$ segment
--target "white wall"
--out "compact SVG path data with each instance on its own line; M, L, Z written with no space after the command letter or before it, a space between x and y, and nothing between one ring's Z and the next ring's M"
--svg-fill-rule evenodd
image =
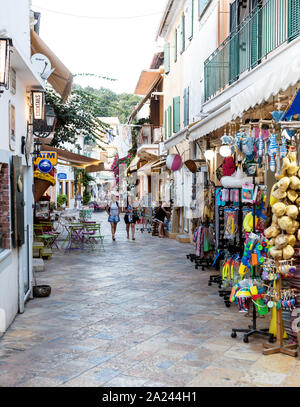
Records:
M31 164L27 167L24 155L21 154L21 142L22 136L26 136L27 126L27 117L26 113L27 109L27 96L25 82L28 86L28 72L25 73L20 67L16 67L16 93L14 96L10 90L5 90L0 99L0 162L11 163L12 154L22 156L24 183L23 183L25 204L24 213L24 226L32 225L32 212L33 196L32 191L33 177ZM27 260L28 247L29 249L29 280L32 281L32 273L31 269L32 255L32 232L29 239L20 249L11 248L0 253L0 332L4 332L12 322L18 311L19 299L19 294L22 303L24 291L24 282L28 273ZM22 51L22 54L28 61L30 56L30 47L29 4L28 0L0 0L0 31L6 29L9 37L11 37L15 46ZM8 105L10 100L15 107L15 146L14 150L10 149L9 144L9 112ZM20 302L20 310L23 311L22 306ZM19 281L21 289L19 293ZM23 76L26 75L26 82Z
M74 197L72 198L71 199L72 187L71 182L73 181L74 183L74 171L73 167L58 164L56 167L57 171L56 176L56 197L59 193L59 188L60 184L58 183L62 182L63 184L63 194L66 194L66 182L70 183L69 184L69 204L68 209L74 209L75 205L75 191L74 193ZM67 179L65 180L61 180L57 178L57 173L63 173L67 174Z
M29 14L29 10L30 0L0 0L0 31L6 29L8 33L9 37L13 39L14 46L21 50L23 56L28 59L30 58L30 35Z

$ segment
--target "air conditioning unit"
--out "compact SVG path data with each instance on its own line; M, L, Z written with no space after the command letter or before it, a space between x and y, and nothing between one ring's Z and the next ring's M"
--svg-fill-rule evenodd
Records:
M156 144L160 143L163 139L164 134L163 133L163 129L164 131L163 127L159 127L161 128L154 128L153 133L153 140L154 144Z

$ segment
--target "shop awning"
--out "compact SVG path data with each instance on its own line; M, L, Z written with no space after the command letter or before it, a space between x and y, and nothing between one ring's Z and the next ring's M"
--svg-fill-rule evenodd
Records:
M84 156L79 154L73 153L69 151L61 149L45 144L43 144L40 151L51 151L56 152L59 160L65 161L69 163L73 166L79 168L85 168L88 173L93 172L104 171L104 164L101 160L97 160L93 158Z
M156 70L150 69L148 70L144 70L141 72L139 80L136 86L136 88L134 94L139 95L145 95L148 91L151 86L160 75L160 74L159 70Z
M129 166L128 169L130 171L136 171L137 169L137 165L140 160L140 157L136 156L132 161Z
M158 71L156 71L155 79L153 81L149 86L146 92L144 97L131 114L128 120L128 122L129 124L132 120L142 108L147 101L151 96L151 94L156 86L159 84L163 77L161 73Z
M73 80L73 75L53 52L39 36L32 28L31 31L31 54L40 53L48 57L50 61L52 66L55 70L48 79L48 81L53 87L61 96L64 102L66 101L71 91Z
M152 164L151 168L152 170L156 170L162 168L166 166L166 160L160 160L162 161L158 161Z
M186 140L186 134L188 127L185 127L185 128L181 130L177 133L172 136L167 140L164 142L164 146L166 150L168 150L177 145L185 140Z
M300 81L300 51L294 55L292 60L281 66L272 72L266 77L263 78L247 88L231 100L231 111L233 115L233 118L240 117L244 112L262 102L267 101L272 96L276 96L280 91L284 91L293 85Z
M212 113L207 117L189 129L190 134L189 141L194 141L218 129L222 127L228 123L232 120L232 114L230 108L230 102L224 106L216 111Z
M138 169L137 171L137 175L143 175L141 174L150 175L151 173L151 169L153 165L158 163L160 161L158 160L154 161L149 162L143 166Z

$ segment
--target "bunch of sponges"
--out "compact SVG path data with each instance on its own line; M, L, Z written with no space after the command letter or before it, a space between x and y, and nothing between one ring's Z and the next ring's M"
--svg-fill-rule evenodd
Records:
M296 160L296 151L291 151L283 160L282 173L277 176L278 181L272 189L270 203L271 203L273 216L271 226L265 230L265 235L269 240L269 244L271 247L269 251L270 256L275 259L283 259L287 260L292 258L294 254L294 246L297 240L300 240L300 232L298 219L300 207L300 170Z

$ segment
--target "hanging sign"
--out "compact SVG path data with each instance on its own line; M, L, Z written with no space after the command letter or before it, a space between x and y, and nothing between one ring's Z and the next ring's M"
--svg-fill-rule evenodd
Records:
M66 180L67 178L67 174L65 173L58 173L57 176L58 179L62 180Z
M180 155L178 154L169 154L166 159L166 165L171 171L175 171L179 170L182 166L182 160Z
M43 151L41 152L40 152L36 159L34 161L34 165L38 165L41 160L45 159L49 161L52 165L53 166L57 165L57 153L55 152L51 152Z
M47 159L42 159L38 164L38 170L42 173L50 173L53 168L53 166L51 162Z

